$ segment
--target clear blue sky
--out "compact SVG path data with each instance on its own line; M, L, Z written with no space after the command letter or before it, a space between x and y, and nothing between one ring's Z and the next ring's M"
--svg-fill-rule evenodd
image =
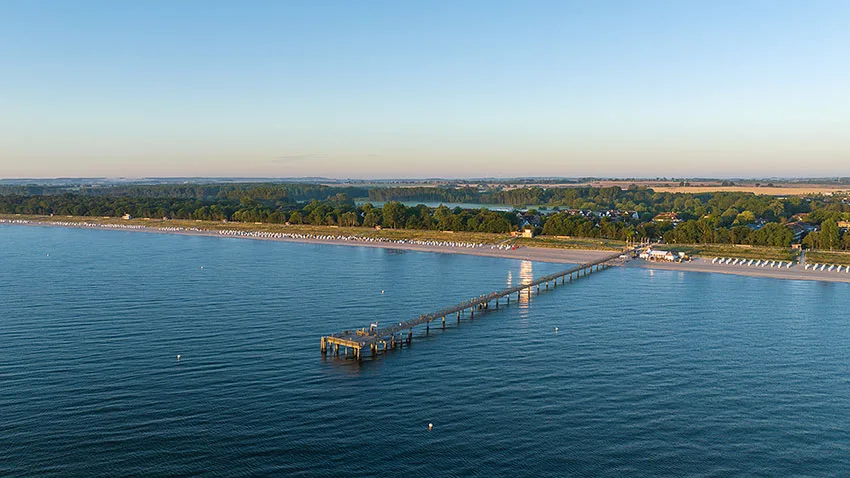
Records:
M506 176L689 176L850 175L850 2L844 1L374 1L30 1L0 0L0 177L113 176L322 176L345 177Z

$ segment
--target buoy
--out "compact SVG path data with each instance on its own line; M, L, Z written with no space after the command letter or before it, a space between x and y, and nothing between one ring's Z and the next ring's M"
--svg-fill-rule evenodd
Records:
M181 359L181 355L177 355L177 357L176 357L178 361Z
M434 424L430 423L428 425L428 429L430 432L433 428L433 425Z
M204 269L204 266L201 266L200 269Z
M384 294L386 292L383 290L382 289L381 294Z
M558 327L556 327L554 328L555 332L559 332L557 331L559 330Z

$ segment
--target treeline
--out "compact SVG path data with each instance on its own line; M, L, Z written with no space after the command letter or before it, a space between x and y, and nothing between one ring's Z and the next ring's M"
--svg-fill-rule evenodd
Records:
M43 196L70 194L94 197L102 196L111 197L186 199L193 199L207 201L227 199L240 200L246 199L275 201L279 203L288 203L313 200L323 200L338 194L346 194L352 197L366 197L369 189L361 187L344 187L295 183L231 183L226 184L180 184L146 185L88 186L80 186L71 188L62 186L12 185L0 185L0 195Z
M557 189L527 188L483 192L472 188L356 188L301 184L144 185L84 189L73 193L51 194L0 194L0 212L8 214L95 216L119 217L126 214L138 217L351 226L491 232L511 232L529 223L544 235L616 239L664 238L665 242L697 244L708 243L788 246L794 239L794 228L805 230L798 222L822 229L807 235L802 242L810 247L822 249L847 249L850 235L837 225L842 221L850 221L850 205L847 200L834 196L818 196L781 198L740 192L688 193L657 193L650 189L634 186L627 189L582 187ZM554 214L543 214L531 209L526 213L440 207L407 206L395 200L386 201L383 207L358 206L352 198L365 193L377 201L400 195L407 202L422 201L474 203L547 203ZM681 221L676 227L672 221L652 221L660 212L674 212Z
M63 186L0 186L0 195L25 196L59 196L70 193L74 196L182 200L197 200L229 206L228 201L246 202L257 201L273 209L313 200L323 201L339 194L344 194L352 198L368 197L371 201L431 202L493 204L516 206L544 206L548 209L568 209L590 211L614 210L636 212L642 222L647 222L660 212L675 212L683 220L697 220L706 216L719 216L718 226L726 228L762 220L768 222L781 222L790 220L797 213L812 213L808 220L817 225L834 213L849 213L850 205L834 197L822 196L781 198L744 192L682 193L656 192L649 188L633 185L626 189L615 187L594 187L490 189L439 187L346 187L297 183L228 183L224 184L195 184L80 186L71 190Z
M66 193L54 196L18 196L8 195L0 196L0 212L8 214L94 216L120 217L126 213L136 217L146 217L159 218L217 220L229 219L241 206L240 201L230 200L208 200L169 198L144 198L122 197L90 196Z
M431 208L423 205L408 206L396 201L387 202L381 207L376 207L369 203L358 206L346 196L341 195L326 201L313 201L300 208L289 210L278 209L273 211L258 204L251 208L244 208L237 211L232 216L233 220L247 222L267 222L354 227L358 226L369 227L379 226L397 229L437 230L500 233L505 233L518 229L519 221L515 214L484 209L472 210L457 208L451 209L445 206Z
M665 242L671 244L743 244L762 246L789 247L794 239L794 233L791 228L776 222L765 223L761 228L756 229L743 225L739 225L731 227L722 227L718 218L710 216L696 220L685 221L673 229L669 229L662 234Z
M606 217L588 217L563 212L547 216L542 224L541 233L545 235L611 239L624 241L633 239L652 238L660 237L664 231L673 228L672 224L648 222L643 223L623 217L614 219Z
M252 222L306 224L332 226L354 226L417 229L505 233L518 229L519 221L515 214L484 209L479 210L451 209L444 206L432 208L422 205L410 207L398 202L387 202L380 208L367 204L358 207L348 194L339 193L323 201L314 200L305 204L281 203L267 200L263 201L251 198L206 200L171 198L147 198L96 196L69 194L54 196L0 196L0 213L36 215L109 216L117 218L126 214L136 217Z
M376 201L398 200L408 202L422 201L427 202L472 203L520 206L544 205L551 208L598 211L607 210L635 211L644 222L661 212L675 211L682 219L698 219L707 215L720 215L722 226L731 226L737 220L745 220L749 217L773 221L787 220L792 216L799 213L810 212L816 199L795 197L781 198L744 192L716 192L695 194L687 193L654 192L651 188L633 186L626 189L616 187L522 188L506 190L491 190L481 191L471 188L439 188L423 187L401 188L374 188L369 190L369 199ZM850 211L850 206L844 204L845 210Z
M481 199L481 195L477 189L467 187L463 188L431 187L426 187L419 186L415 187L387 187L373 188L368 191L368 196L371 201L381 202L390 201L417 202L474 203L479 203Z
M837 249L844 250L850 250L850 230L839 228L837 220L831 219L827 219L821 225L821 230L809 233L803 240L803 245L809 248L814 249L833 250Z

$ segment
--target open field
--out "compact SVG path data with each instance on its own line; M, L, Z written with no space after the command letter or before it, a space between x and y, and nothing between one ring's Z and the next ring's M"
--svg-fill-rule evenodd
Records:
M698 244L694 245L664 245L658 246L659 249L668 250L675 252L684 252L690 255L704 258L725 257L749 259L792 261L797 259L798 254L789 248L782 248L744 245L705 244Z
M849 188L845 186L844 187L809 185L781 185L770 187L763 186L759 187L753 186L688 186L654 187L653 189L658 192L685 193L690 193L694 194L716 192L738 192L753 193L759 195L786 196L797 196L823 194L827 195L838 194L848 194Z
M818 194L835 194L850 193L850 186L844 185L820 184L807 184L772 182L773 186L756 186L755 183L746 182L733 186L725 186L719 181L692 182L690 186L679 186L679 181L660 181L644 180L628 181L602 180L582 184L583 186L606 187L618 186L626 190L632 184L650 188L658 192L685 193L690 193L694 194L716 192L744 192L762 195L785 196L794 196Z
M838 194L850 194L850 185L788 183L772 182L773 186L756 186L754 182L745 182L732 186L724 186L721 181L692 181L690 186L679 186L679 181L651 180L599 180L580 183L528 183L504 185L505 184L484 184L488 186L500 186L506 189L514 189L528 187L563 188L580 187L618 187L625 189L632 185L650 188L658 192L683 193L690 193L695 194L717 192L742 192L760 195L783 196L797 196L823 194L827 195ZM464 184L470 186L478 186L482 184Z
M806 252L806 262L809 263L825 264L840 265L850 265L850 252L842 251L823 251L817 250L815 251L810 251Z
M534 238L516 238L510 242L518 246L533 247L541 247L561 249L612 250L610 251L622 250L625 246L625 242L621 241L605 239L581 238L559 238L547 236L538 236Z

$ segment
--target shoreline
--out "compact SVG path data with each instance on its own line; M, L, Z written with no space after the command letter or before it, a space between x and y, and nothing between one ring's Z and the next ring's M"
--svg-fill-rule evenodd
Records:
M407 250L417 252L472 255L477 256L551 263L578 264L589 262L610 255L612 251L600 250L541 248L537 247L522 247L515 249L504 249L494 248L495 244L484 244L472 247L424 244L405 242L371 242L359 240L347 240L336 238L327 239L306 237L275 237L270 234L228 234L223 232L239 232L241 231L174 228L166 230L158 228L133 226L124 224L64 223L52 221L18 220L14 222L10 220L0 220L0 225L40 227L51 227L75 229L87 229L201 237L271 241L275 242L374 248Z
M254 233L236 230L210 230L198 228L161 228L122 224L0 219L0 225L104 230L190 236L271 241L276 242L405 250L419 252L468 255L539 262L570 264L583 264L611 254L608 250L562 249L526 246L515 249L503 249L494 244L479 244L474 247L454 246L438 244L420 244L413 241L397 242L393 241L375 242L337 238L329 234L329 238L307 237L279 237L266 233ZM807 270L800 263L788 268L767 268L714 264L709 260L698 257L687 263L671 263L649 262L634 258L621 266L625 267L700 273L711 273L773 279L815 281L838 283L850 283L850 273Z
M773 279L815 281L841 283L850 283L850 272L837 272L806 270L804 266L798 263L789 268L772 268L750 267L742 265L729 265L713 264L710 260L703 258L695 258L691 262L681 263L672 263L650 262L639 259L634 259L628 262L624 267L673 271L704 273L711 273Z

